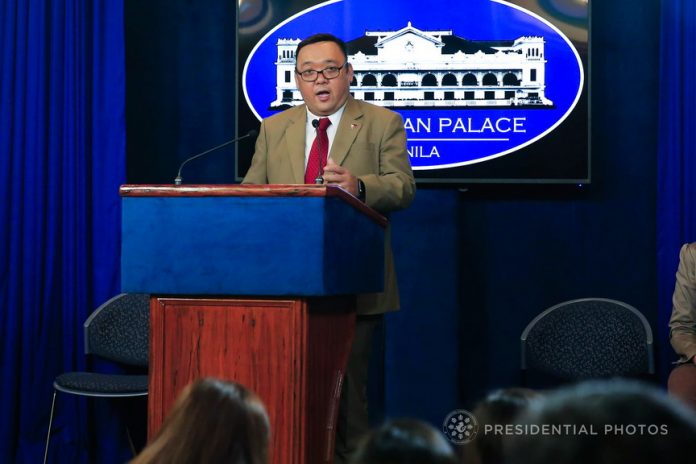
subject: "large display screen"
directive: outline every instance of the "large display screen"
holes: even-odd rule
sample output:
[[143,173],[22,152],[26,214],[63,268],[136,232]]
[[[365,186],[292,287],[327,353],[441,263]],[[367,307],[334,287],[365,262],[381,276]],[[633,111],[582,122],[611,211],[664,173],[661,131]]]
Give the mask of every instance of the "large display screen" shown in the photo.
[[[300,40],[318,32],[332,33],[346,41],[354,76],[350,91],[354,97],[401,113],[407,134],[407,149],[417,180],[422,183],[586,183],[590,181],[588,97],[589,19],[587,0],[440,0],[418,1],[396,0],[333,0],[321,2],[294,0],[240,0],[238,38],[238,134],[258,128],[261,119],[303,102],[295,84],[295,49]],[[240,180],[250,165],[252,153],[237,153],[237,175]]]

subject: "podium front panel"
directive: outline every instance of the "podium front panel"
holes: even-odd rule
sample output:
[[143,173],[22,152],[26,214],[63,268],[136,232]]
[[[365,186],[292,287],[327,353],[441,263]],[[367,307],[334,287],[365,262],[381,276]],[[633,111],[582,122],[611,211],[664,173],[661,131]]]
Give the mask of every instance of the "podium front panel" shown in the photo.
[[335,197],[123,197],[122,292],[178,295],[224,295],[323,296],[378,292],[383,289],[384,230],[359,211]]

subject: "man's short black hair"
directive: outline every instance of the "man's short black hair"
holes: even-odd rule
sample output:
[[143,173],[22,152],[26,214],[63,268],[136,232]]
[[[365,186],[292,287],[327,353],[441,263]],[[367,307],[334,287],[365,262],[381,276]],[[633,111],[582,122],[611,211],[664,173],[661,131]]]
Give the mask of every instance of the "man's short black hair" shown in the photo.
[[305,46],[316,43],[323,42],[332,42],[337,44],[342,52],[346,61],[348,55],[347,50],[347,46],[345,42],[339,38],[331,34],[325,33],[319,33],[308,37],[301,41],[297,46],[295,56],[297,58],[301,49]]
[[363,439],[349,462],[355,464],[456,464],[457,460],[454,451],[442,433],[427,422],[414,419],[396,419],[388,422],[366,435]]

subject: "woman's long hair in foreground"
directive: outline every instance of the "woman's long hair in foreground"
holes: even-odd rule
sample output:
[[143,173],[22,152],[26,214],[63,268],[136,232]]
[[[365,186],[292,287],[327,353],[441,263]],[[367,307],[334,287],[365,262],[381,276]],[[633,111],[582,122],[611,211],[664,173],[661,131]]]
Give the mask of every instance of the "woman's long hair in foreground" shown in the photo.
[[181,393],[154,440],[133,460],[130,464],[194,464],[198,463],[253,464],[267,464],[270,429],[268,417],[261,400],[253,393],[240,384],[207,378],[192,383]]

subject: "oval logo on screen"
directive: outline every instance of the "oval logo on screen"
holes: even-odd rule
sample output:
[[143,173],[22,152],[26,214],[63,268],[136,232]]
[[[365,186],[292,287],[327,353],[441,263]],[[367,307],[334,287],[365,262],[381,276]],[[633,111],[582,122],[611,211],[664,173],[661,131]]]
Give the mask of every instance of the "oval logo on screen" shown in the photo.
[[303,101],[295,85],[295,49],[300,40],[318,32],[332,33],[346,41],[355,78],[350,91],[355,98],[392,109],[402,115],[407,133],[409,156],[414,170],[440,169],[477,163],[510,154],[539,140],[559,126],[573,111],[585,86],[582,60],[574,45],[558,28],[536,14],[508,2],[487,0],[453,1],[403,1],[346,0],[325,2],[296,14],[278,25],[256,44],[244,66],[242,81],[246,101],[259,120]]

